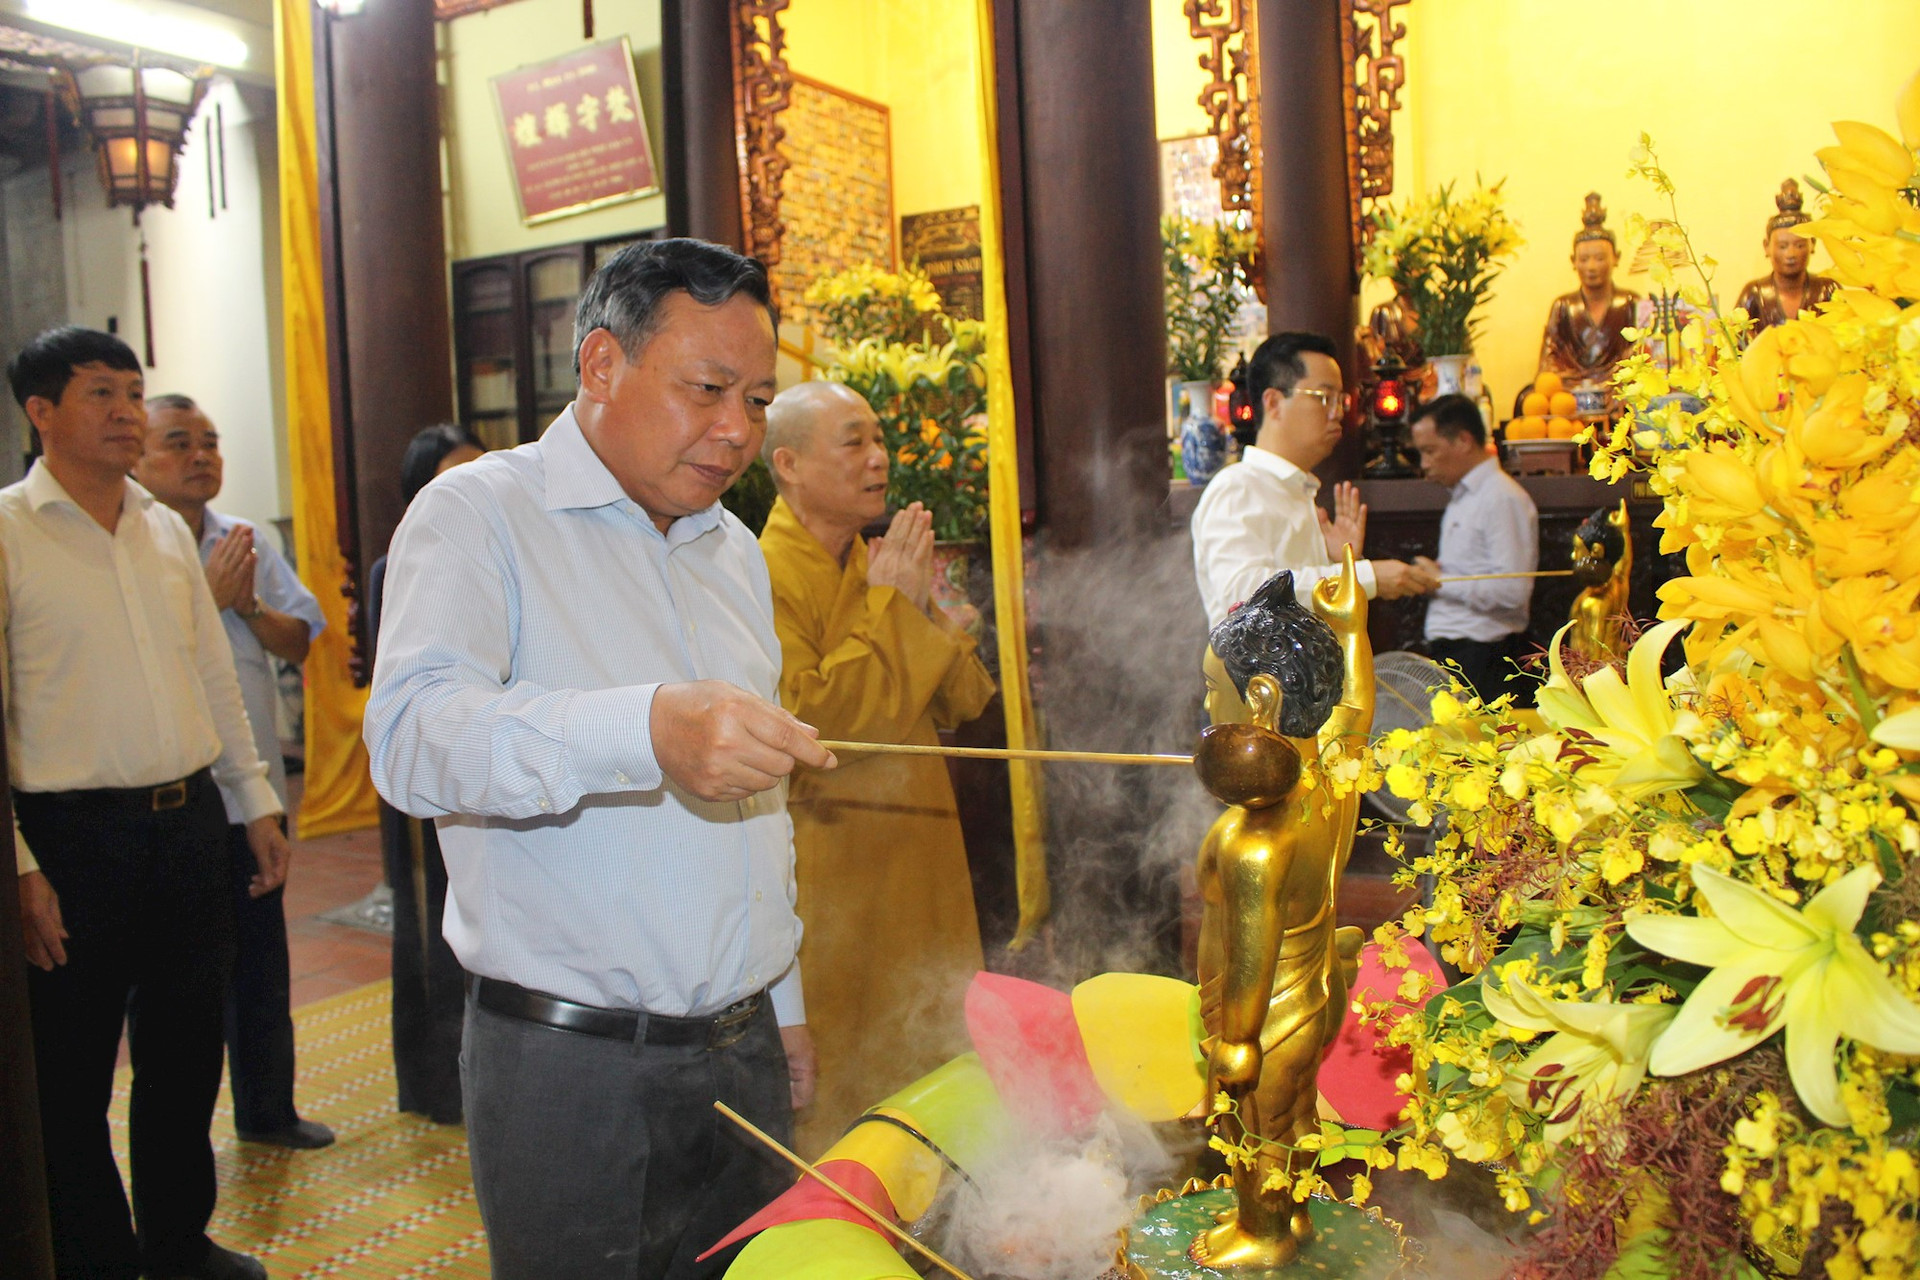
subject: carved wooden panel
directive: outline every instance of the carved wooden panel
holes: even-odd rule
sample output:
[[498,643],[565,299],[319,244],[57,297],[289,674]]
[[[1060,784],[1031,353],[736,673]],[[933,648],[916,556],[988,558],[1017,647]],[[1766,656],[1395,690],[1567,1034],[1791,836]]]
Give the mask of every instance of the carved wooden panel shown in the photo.
[[1209,117],[1209,132],[1219,143],[1214,173],[1221,187],[1221,206],[1224,212],[1246,212],[1259,227],[1260,156],[1258,112],[1254,105],[1257,92],[1257,21],[1255,0],[1186,0],[1184,8],[1194,40],[1206,42],[1207,49],[1199,57],[1199,64],[1211,77],[1197,100]]
[[735,97],[736,144],[741,182],[743,250],[772,268],[782,259],[784,226],[782,218],[783,178],[789,166],[781,144],[786,135],[781,116],[789,105],[794,79],[784,58],[784,33],[777,15],[788,6],[788,0],[737,0],[732,36]]
[[1348,167],[1355,264],[1358,269],[1362,248],[1373,234],[1370,203],[1388,197],[1394,189],[1392,121],[1405,80],[1404,60],[1395,47],[1406,37],[1406,25],[1395,20],[1394,10],[1412,0],[1343,0],[1342,34],[1347,62],[1353,73],[1346,89],[1348,116]]

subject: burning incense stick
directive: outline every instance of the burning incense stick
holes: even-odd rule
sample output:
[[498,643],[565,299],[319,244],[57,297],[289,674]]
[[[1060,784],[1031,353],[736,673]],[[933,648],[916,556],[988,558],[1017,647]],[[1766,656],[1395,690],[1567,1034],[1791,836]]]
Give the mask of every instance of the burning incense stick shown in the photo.
[[716,1109],[803,1173],[822,1184],[898,1241],[905,1243],[959,1280],[972,1280],[969,1276],[874,1209],[722,1102],[717,1100],[713,1103]]
[[1442,584],[1449,583],[1504,579],[1537,578],[1571,576],[1574,570],[1558,570],[1490,573],[1482,574],[1442,576],[1439,580]]
[[821,739],[818,744],[833,751],[1011,760],[1029,760],[1047,762],[1077,762],[1122,765],[1158,765],[1191,766],[1192,756],[1171,754],[1121,753],[1083,751],[915,745],[840,741]]

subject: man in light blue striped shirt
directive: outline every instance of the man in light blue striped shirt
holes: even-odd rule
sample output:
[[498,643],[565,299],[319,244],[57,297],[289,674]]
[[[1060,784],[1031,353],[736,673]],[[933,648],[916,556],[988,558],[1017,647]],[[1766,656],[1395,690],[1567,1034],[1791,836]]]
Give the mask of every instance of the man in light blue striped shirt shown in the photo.
[[799,935],[784,781],[795,766],[830,767],[835,761],[777,701],[780,656],[766,567],[753,536],[717,502],[758,451],[774,386],[774,320],[764,268],[719,246],[673,239],[631,247],[607,262],[587,285],[575,322],[577,398],[537,442],[447,472],[418,495],[394,537],[365,734],[377,789],[399,810],[436,821],[450,879],[444,933],[473,980],[463,1033],[462,1080],[475,1185],[498,1279],[718,1275],[730,1258],[692,1259],[782,1187],[784,1179],[716,1115],[719,1099],[781,1137],[811,1087],[812,1061],[795,958]]

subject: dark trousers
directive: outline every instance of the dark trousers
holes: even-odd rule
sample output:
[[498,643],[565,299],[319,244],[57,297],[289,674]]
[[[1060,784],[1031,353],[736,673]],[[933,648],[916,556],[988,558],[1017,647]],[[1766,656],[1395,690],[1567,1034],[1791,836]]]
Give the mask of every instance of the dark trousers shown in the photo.
[[[205,1261],[210,1242],[204,1231],[216,1201],[215,1165],[208,1131],[221,1080],[223,1007],[234,949],[234,916],[228,877],[225,814],[215,785],[204,770],[189,782],[185,806],[165,812],[73,793],[14,794],[19,826],[57,895],[67,931],[67,964],[28,973],[56,1267],[60,1280],[132,1280],[140,1271],[191,1271]],[[107,1113],[123,1024],[134,1071],[130,1111],[132,1213],[110,1145]]]
[[742,1246],[735,1246],[700,1264],[693,1260],[792,1183],[787,1168],[713,1108],[719,1099],[786,1145],[791,1145],[790,1086],[786,1058],[770,1003],[764,1000],[741,1041],[725,1047],[646,1045],[644,1017],[636,1041],[605,1039],[520,1021],[479,1007],[469,998],[461,1064],[473,1181],[490,1247],[494,1280],[683,1280],[721,1275]]
[[1523,633],[1515,633],[1497,641],[1481,641],[1465,639],[1431,639],[1427,641],[1428,653],[1437,662],[1456,666],[1469,687],[1485,702],[1490,702],[1504,694],[1513,693],[1517,705],[1531,705],[1534,681],[1520,674],[1517,664],[1527,651],[1527,639]]
[[439,1123],[459,1123],[462,1117],[460,1059],[466,975],[442,934],[448,880],[435,826],[381,804],[383,858],[392,896],[392,1030],[399,1110],[427,1115]]
[[225,1038],[236,1129],[245,1133],[266,1134],[290,1128],[298,1122],[293,1097],[295,1071],[294,1029],[290,1011],[290,969],[283,887],[255,899],[249,895],[249,884],[258,867],[242,825],[227,826],[231,893],[236,915],[237,953],[226,1006]]

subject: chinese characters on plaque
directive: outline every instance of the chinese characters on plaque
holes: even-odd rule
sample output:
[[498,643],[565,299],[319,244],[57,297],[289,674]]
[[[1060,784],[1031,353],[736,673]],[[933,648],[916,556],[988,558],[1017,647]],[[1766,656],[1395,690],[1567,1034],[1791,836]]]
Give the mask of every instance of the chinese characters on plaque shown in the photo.
[[558,58],[492,78],[524,221],[530,224],[657,192],[658,184],[627,39],[623,38],[589,46]]

